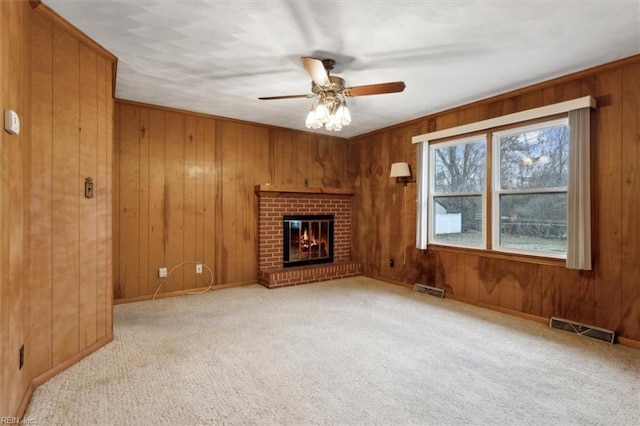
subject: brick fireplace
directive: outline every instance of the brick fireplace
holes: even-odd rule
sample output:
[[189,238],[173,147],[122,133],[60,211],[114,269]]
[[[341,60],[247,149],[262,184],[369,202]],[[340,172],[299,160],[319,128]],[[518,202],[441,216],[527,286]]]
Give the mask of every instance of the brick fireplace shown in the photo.
[[[351,197],[355,194],[353,190],[333,188],[290,187],[266,185],[259,185],[254,188],[259,199],[258,222],[258,282],[269,288],[281,287],[361,275],[361,263],[351,261],[350,243],[351,239]],[[315,265],[284,267],[284,241],[283,218],[288,215],[333,215],[334,220],[333,233],[333,262]]]

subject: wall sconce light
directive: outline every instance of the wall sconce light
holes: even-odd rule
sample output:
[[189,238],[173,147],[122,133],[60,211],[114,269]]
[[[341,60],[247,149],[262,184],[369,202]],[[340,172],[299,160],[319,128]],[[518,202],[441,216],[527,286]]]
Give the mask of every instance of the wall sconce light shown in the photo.
[[397,183],[402,183],[405,188],[409,182],[415,182],[415,180],[411,178],[411,172],[408,163],[404,162],[398,162],[392,164],[391,168],[390,177],[394,177],[397,179]]

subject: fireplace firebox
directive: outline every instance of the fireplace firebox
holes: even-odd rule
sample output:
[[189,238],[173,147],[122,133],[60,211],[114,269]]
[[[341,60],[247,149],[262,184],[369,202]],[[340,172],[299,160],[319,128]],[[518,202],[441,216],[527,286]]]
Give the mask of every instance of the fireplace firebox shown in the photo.
[[283,218],[284,236],[284,267],[289,267],[325,263],[329,263],[333,261],[333,241],[334,219],[334,215],[285,215]]

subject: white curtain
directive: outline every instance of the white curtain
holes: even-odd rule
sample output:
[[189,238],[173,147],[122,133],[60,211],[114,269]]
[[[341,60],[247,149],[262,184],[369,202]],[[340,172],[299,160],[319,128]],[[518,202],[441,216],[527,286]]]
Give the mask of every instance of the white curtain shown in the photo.
[[570,130],[569,155],[568,204],[567,221],[567,253],[566,266],[570,269],[591,270],[591,245],[590,182],[590,108],[583,108],[569,111],[569,126]]
[[428,190],[429,160],[428,162],[429,146],[428,141],[423,141],[416,144],[417,150],[417,213],[416,236],[416,247],[419,249],[427,249],[428,202]]

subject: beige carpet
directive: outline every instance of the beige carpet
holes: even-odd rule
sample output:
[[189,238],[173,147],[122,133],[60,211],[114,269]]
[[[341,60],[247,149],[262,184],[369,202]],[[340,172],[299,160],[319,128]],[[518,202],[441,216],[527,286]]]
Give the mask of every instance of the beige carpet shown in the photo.
[[115,341],[37,388],[25,416],[43,425],[322,424],[421,424],[540,425],[565,424],[640,425],[640,350],[606,343],[549,328],[544,325],[449,300],[437,298],[362,277],[274,290],[256,285],[189,296],[115,306]]

